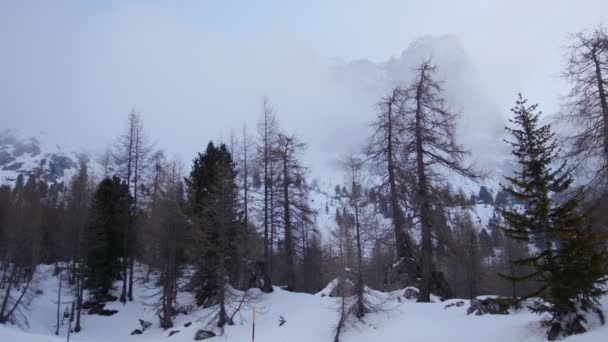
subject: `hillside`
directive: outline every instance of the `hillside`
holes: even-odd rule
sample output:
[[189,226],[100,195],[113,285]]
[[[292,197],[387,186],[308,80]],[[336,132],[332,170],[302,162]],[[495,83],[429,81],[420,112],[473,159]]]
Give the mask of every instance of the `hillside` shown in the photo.
[[42,171],[44,179],[50,184],[65,182],[74,174],[80,154],[71,150],[67,150],[59,146],[55,146],[43,140],[41,142],[41,136],[25,138],[13,132],[8,131],[0,131],[0,184],[13,184],[19,175],[26,177],[38,170]]

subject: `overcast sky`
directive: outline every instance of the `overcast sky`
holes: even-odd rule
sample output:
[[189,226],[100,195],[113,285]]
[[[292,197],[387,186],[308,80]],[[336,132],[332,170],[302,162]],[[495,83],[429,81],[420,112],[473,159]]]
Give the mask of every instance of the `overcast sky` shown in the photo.
[[[189,161],[211,139],[226,138],[232,129],[239,131],[245,122],[252,132],[260,115],[262,95],[270,96],[282,126],[298,135],[311,146],[312,154],[324,150],[338,154],[344,152],[344,140],[353,141],[353,133],[336,130],[340,121],[351,120],[360,124],[373,118],[373,98],[349,100],[335,84],[328,86],[330,70],[340,61],[366,60],[382,64],[394,56],[399,57],[411,42],[423,36],[454,36],[475,68],[476,80],[500,113],[487,114],[506,116],[517,91],[523,91],[547,113],[557,111],[559,95],[566,90],[558,77],[562,64],[562,55],[569,33],[592,28],[608,18],[608,0],[404,1],[227,1],[49,1],[1,0],[0,5],[0,117],[3,128],[18,129],[22,134],[36,135],[43,130],[54,143],[91,149],[106,146],[122,129],[129,111],[134,107],[142,114],[148,133],[160,147]],[[332,109],[315,111],[322,106]]]

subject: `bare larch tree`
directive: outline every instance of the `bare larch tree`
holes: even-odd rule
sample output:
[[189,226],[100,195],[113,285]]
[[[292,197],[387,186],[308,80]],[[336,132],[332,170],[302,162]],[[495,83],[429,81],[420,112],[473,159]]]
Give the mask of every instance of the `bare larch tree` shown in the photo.
[[273,240],[272,242],[274,223],[274,205],[273,201],[274,185],[273,177],[274,161],[274,150],[276,143],[276,138],[279,130],[277,121],[272,108],[268,99],[264,97],[263,104],[263,114],[258,126],[259,141],[258,148],[258,160],[263,171],[263,201],[262,208],[263,224],[264,246],[264,279],[262,289],[266,292],[272,292],[272,270],[271,265]]
[[402,191],[405,187],[403,176],[410,173],[406,170],[409,166],[399,159],[401,152],[407,143],[407,138],[404,134],[403,117],[398,109],[399,105],[401,88],[394,88],[389,95],[381,99],[377,104],[377,117],[372,126],[374,132],[367,147],[366,152],[375,165],[384,165],[386,169],[380,172],[383,178],[381,187],[388,190],[396,250],[397,264],[400,270],[404,270],[410,280],[415,278],[415,270],[412,266],[414,262],[414,248],[407,231],[411,228],[411,222],[407,219],[403,210],[404,200]]
[[591,168],[592,182],[601,186],[604,191],[608,185],[608,89],[608,32],[601,26],[591,33],[583,32],[574,35],[572,43],[567,50],[567,63],[563,76],[571,85],[570,93],[565,97],[561,118],[574,124],[568,130],[572,133],[567,138],[570,146],[569,157]]
[[450,111],[442,94],[442,88],[440,83],[433,79],[433,73],[436,69],[429,59],[421,64],[416,70],[417,76],[410,86],[399,93],[403,98],[399,109],[405,121],[404,126],[406,134],[410,137],[408,145],[405,149],[409,154],[408,159],[416,164],[415,199],[421,231],[421,255],[420,268],[421,276],[419,302],[429,302],[431,289],[433,281],[433,259],[432,255],[433,247],[433,214],[432,210],[434,206],[440,207],[441,196],[434,196],[434,190],[445,181],[443,174],[456,174],[469,178],[477,177],[470,167],[464,166],[464,159],[466,152],[456,141],[455,136],[456,114]]

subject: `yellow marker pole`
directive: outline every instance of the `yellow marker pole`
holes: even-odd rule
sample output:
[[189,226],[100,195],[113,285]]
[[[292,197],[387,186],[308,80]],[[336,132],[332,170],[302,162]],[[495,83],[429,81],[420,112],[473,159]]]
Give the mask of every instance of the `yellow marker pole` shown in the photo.
[[253,309],[253,316],[252,333],[252,342],[254,342],[255,338],[255,325],[256,311],[254,306]]

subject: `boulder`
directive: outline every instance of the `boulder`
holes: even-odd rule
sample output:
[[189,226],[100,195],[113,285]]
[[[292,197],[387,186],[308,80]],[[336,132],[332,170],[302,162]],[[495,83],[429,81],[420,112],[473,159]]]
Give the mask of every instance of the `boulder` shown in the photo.
[[451,303],[445,306],[444,309],[447,309],[451,307],[460,307],[464,306],[465,302],[463,301],[456,301],[458,302]]
[[98,314],[102,316],[111,316],[119,312],[117,311],[119,310],[109,310],[105,309],[98,313]]
[[136,329],[129,334],[131,335],[139,335],[143,333],[143,331],[139,329]]
[[193,322],[188,322],[184,324],[184,327],[189,327],[192,323]]
[[168,336],[169,337],[174,336],[172,335],[176,334],[180,332],[180,330],[174,330],[170,331],[170,332]]
[[509,314],[509,309],[515,306],[517,302],[512,299],[506,298],[495,298],[477,299],[471,299],[470,306],[467,310],[467,315],[470,315],[471,313],[475,313],[475,315],[494,314]]
[[146,330],[148,328],[152,325],[152,323],[141,319],[139,319],[139,322],[142,328],[142,330]]
[[195,335],[193,339],[197,341],[202,340],[214,337],[217,335],[214,332],[210,331],[202,330],[198,330]]
[[85,301],[81,304],[81,308],[84,310],[88,310],[99,304],[99,303],[91,301]]
[[419,294],[419,290],[413,287],[409,287],[405,289],[404,293],[404,297],[409,300],[414,300],[418,299]]
[[97,314],[101,314],[102,311],[104,311],[105,304],[104,303],[100,303],[94,302],[91,303],[85,307],[86,302],[84,303],[83,304],[83,309],[89,309],[88,314],[93,315]]

